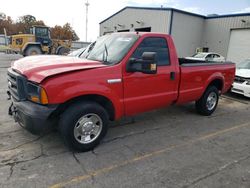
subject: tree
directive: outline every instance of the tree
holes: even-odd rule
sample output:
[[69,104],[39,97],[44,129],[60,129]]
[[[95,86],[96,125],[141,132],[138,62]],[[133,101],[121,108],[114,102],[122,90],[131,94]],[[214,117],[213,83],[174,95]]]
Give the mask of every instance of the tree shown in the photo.
[[[6,29],[7,33],[7,35],[12,35],[22,33],[29,33],[29,28],[35,25],[40,25],[45,26],[45,23],[41,20],[36,20],[35,16],[30,15],[26,15],[19,17],[17,21],[15,23],[10,17],[3,13],[0,13],[0,34],[4,34],[4,28]],[[79,40],[79,38],[69,23],[66,23],[66,24],[62,26],[56,25],[57,26],[51,28],[51,35],[52,39],[71,40]]]
[[20,32],[23,33],[29,33],[29,28],[33,26],[34,25],[41,25],[45,26],[44,22],[40,20],[37,21],[35,17],[31,15],[26,15],[19,17],[19,18],[16,24],[16,28],[19,34]]
[[71,24],[67,23],[66,24],[62,26],[64,27],[57,25],[51,28],[51,36],[53,39],[70,40],[74,40],[72,41],[79,40],[79,38],[73,29],[70,25]]
[[33,24],[36,20],[36,18],[34,16],[30,15],[26,15],[19,17],[19,18],[17,22],[20,23],[27,24],[30,25],[28,24]]
[[5,19],[0,19],[0,34],[4,34],[4,28],[6,29],[7,33],[7,35],[12,35],[15,31],[15,26],[13,24],[13,19],[12,21],[11,17],[8,16],[7,18],[5,15]]
[[0,20],[6,20],[6,14],[0,12]]
[[75,30],[72,30],[73,37],[72,40],[74,41],[78,41],[80,39],[76,33]]

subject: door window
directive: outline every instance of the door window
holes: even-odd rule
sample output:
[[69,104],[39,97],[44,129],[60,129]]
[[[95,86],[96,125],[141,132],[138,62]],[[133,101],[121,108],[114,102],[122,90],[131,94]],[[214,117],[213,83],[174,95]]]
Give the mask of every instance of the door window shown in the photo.
[[206,60],[211,61],[213,60],[213,54],[210,54],[206,56]]
[[220,56],[216,54],[214,54],[214,58],[220,58]]
[[151,37],[144,39],[141,43],[137,48],[134,53],[133,52],[132,58],[141,59],[144,52],[155,52],[156,54],[157,61],[157,65],[160,66],[170,65],[169,54],[169,52],[167,42],[164,38],[156,37]]

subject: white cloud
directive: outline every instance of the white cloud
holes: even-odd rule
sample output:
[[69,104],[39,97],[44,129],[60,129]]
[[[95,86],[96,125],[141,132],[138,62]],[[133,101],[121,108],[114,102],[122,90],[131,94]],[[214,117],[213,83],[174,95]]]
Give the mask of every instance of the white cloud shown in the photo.
[[247,7],[239,11],[235,12],[236,13],[250,13],[250,7]]
[[[42,3],[36,3],[32,0],[17,1],[15,0],[8,0],[1,4],[0,11],[11,17],[15,20],[19,17],[23,15],[30,14],[34,16],[40,20],[44,20],[48,26],[61,25],[65,24],[67,22],[71,23],[79,36],[83,41],[85,38],[85,4],[86,0],[74,0],[70,1],[66,0],[58,0],[54,1],[48,0],[43,0]],[[126,1],[123,0],[122,2],[113,0],[97,1],[99,0],[89,0],[90,5],[89,8],[89,22],[88,26],[89,30],[89,35],[88,40],[94,40],[99,34],[99,22],[106,18],[115,12],[126,6]]]
[[[1,4],[0,11],[13,18],[16,19],[20,16],[27,14],[34,15],[37,19],[46,21],[45,22],[48,26],[61,25],[65,24],[67,22],[71,23],[76,32],[81,40],[85,40],[85,4],[86,0],[74,0],[70,1],[66,0],[58,0],[54,1],[48,0],[43,0],[42,3],[36,3],[32,0],[27,0],[19,1],[13,0],[9,0]],[[184,9],[193,12],[199,13],[200,9],[197,7],[187,7],[186,9],[180,5],[182,1],[178,0],[118,0],[120,1],[112,0],[107,0],[103,1],[97,0],[89,0],[90,5],[89,8],[88,36],[88,41],[94,41],[99,34],[99,23],[113,14],[126,6],[159,7],[163,4],[163,7],[170,7]]]
[[139,6],[146,6],[161,7],[161,6],[166,7],[173,7],[178,6],[178,0],[145,0],[141,1],[137,0],[128,0],[127,3],[127,4]]
[[197,7],[186,7],[181,10],[183,10],[189,12],[200,14],[204,13],[203,12],[203,10],[201,8]]

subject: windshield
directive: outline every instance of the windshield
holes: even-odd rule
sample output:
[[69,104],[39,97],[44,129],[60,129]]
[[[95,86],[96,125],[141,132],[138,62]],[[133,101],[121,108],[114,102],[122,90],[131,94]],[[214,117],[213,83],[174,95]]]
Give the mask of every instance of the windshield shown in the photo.
[[242,62],[237,65],[237,69],[250,69],[250,59],[248,59]]
[[36,37],[48,38],[49,34],[47,33],[49,32],[47,27],[36,27],[35,29],[37,30],[35,31],[36,33],[35,32]]
[[80,57],[83,58],[87,58],[85,59],[100,61],[106,64],[114,64],[119,63],[128,51],[137,40],[139,36],[134,34],[114,34],[110,35],[106,35],[99,38],[94,42],[88,46],[84,52]]
[[206,54],[202,53],[197,53],[192,56],[192,57],[197,58],[205,58]]

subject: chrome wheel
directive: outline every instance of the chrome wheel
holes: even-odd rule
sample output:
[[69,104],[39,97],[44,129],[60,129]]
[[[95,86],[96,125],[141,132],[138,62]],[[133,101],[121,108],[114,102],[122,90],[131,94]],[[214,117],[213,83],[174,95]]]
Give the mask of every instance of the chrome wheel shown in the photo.
[[215,92],[211,92],[208,96],[206,104],[207,109],[210,111],[214,109],[217,103],[218,97],[216,93]]
[[102,131],[103,123],[100,117],[96,114],[90,113],[92,114],[87,114],[83,116],[79,119],[75,125],[74,130],[74,136],[77,141],[82,144],[88,144],[92,142],[97,139],[101,132]]

